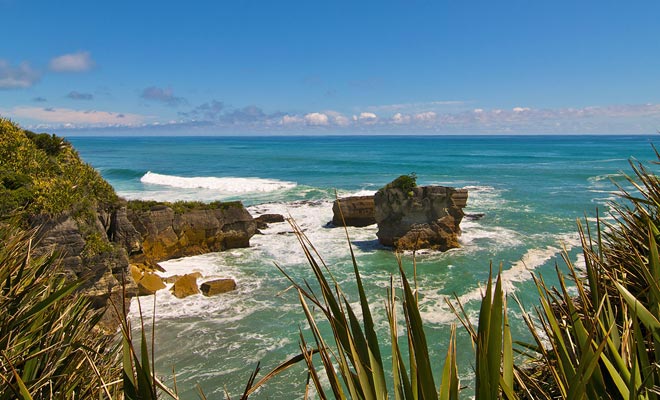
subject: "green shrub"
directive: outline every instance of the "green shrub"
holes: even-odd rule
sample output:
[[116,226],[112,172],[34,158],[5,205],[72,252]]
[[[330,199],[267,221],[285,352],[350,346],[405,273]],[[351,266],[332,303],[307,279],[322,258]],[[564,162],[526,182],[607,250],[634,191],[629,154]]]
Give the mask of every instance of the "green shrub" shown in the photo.
[[[66,212],[76,213],[80,208],[95,208],[100,205],[105,206],[116,203],[118,198],[114,190],[100,175],[95,169],[81,160],[77,152],[63,139],[54,135],[38,134],[20,129],[17,125],[6,119],[0,118],[0,164],[3,168],[0,172],[0,181],[7,198],[0,200],[0,218],[12,214],[16,207],[23,207],[26,215],[44,214],[57,215]],[[22,190],[16,193],[10,191]]]
[[145,212],[150,210],[155,206],[165,206],[169,207],[177,214],[182,214],[190,211],[199,210],[213,210],[217,209],[226,210],[233,208],[243,208],[243,204],[239,201],[224,202],[218,201],[214,201],[209,203],[205,203],[200,201],[186,201],[166,202],[162,202],[147,200],[129,200],[127,204],[128,209],[139,212]]
[[40,133],[39,134],[26,130],[25,129],[25,134],[27,138],[31,141],[40,149],[50,156],[57,156],[61,152],[63,148],[71,145],[63,138],[59,137],[54,134]]
[[410,194],[413,188],[417,187],[417,177],[415,173],[412,173],[407,175],[402,175],[397,178],[385,186],[384,189],[394,188],[402,190],[405,194]]

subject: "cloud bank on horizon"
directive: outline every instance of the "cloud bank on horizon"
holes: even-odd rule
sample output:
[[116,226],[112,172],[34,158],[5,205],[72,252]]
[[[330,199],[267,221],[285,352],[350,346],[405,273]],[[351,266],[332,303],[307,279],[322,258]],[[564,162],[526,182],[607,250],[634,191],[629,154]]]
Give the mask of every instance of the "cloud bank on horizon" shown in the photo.
[[[652,16],[660,14],[660,3],[644,0],[631,4],[609,4],[588,0],[579,4],[566,0],[548,4],[518,4],[511,0],[496,5],[489,2],[458,4],[446,2],[380,4],[377,9],[361,3],[339,1],[328,5],[295,0],[286,4],[220,4],[202,1],[186,10],[163,3],[157,9],[146,4],[132,5],[132,14],[120,16],[101,11],[100,6],[74,0],[69,4],[57,5],[10,1],[0,3],[5,22],[0,28],[3,38],[19,30],[25,34],[21,41],[8,41],[0,52],[0,116],[15,120],[27,128],[69,134],[454,134],[564,134],[653,133],[660,129],[660,41],[660,28]],[[49,18],[20,18],[47,14]]]

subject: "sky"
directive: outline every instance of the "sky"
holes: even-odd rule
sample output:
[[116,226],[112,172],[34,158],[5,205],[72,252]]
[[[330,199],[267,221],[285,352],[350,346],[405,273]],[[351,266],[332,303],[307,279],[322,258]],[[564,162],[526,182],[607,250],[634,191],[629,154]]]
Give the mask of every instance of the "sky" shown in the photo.
[[407,134],[655,134],[660,128],[660,5],[657,0],[611,1],[544,1],[526,0],[468,1],[424,0],[388,1],[247,1],[56,1],[0,0],[0,116],[12,119],[28,129],[74,135]]

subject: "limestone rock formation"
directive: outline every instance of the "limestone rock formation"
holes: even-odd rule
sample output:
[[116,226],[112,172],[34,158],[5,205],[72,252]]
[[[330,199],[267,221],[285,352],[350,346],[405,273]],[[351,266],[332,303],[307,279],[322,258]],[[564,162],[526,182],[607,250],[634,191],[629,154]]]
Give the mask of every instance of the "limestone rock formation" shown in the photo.
[[222,279],[218,279],[205,282],[200,285],[200,289],[205,296],[211,296],[231,291],[236,289],[236,283],[233,279],[227,278]]
[[171,289],[173,295],[179,298],[184,298],[191,295],[199,293],[199,289],[197,285],[197,277],[192,274],[187,274],[180,277],[174,284]]
[[234,248],[249,247],[249,241],[256,231],[256,222],[240,202],[219,203],[199,208],[192,207],[182,210],[176,210],[168,204],[155,204],[146,210],[130,208],[130,202],[127,216],[141,236],[142,246],[142,253],[131,256],[131,261],[148,265],[173,258],[195,255]]
[[459,225],[464,215],[463,209],[466,205],[468,194],[467,190],[441,186],[433,186],[400,188],[393,185],[388,185],[376,193],[374,197],[375,209],[375,218],[378,224],[377,236],[381,244],[394,247],[398,250],[413,250],[426,248],[443,251],[453,248],[459,247],[458,238],[460,231]]
[[113,326],[116,322],[114,307],[108,307],[110,300],[117,305],[124,303],[121,298],[124,292],[129,296],[134,296],[137,292],[137,287],[128,271],[128,258],[124,248],[113,244],[108,237],[111,227],[103,224],[104,220],[103,215],[111,215],[113,210],[97,210],[84,217],[79,216],[75,217],[68,213],[64,213],[56,217],[47,217],[41,216],[30,221],[33,225],[40,226],[37,244],[34,250],[37,256],[43,254],[54,252],[62,258],[63,268],[70,280],[82,280],[81,290],[90,298],[94,307],[107,309],[102,321],[103,326]]
[[342,214],[346,225],[349,226],[362,227],[374,224],[376,223],[374,212],[374,196],[354,196],[352,197],[346,197],[334,201],[333,206],[333,218],[332,223],[336,226],[344,226],[342,219]]

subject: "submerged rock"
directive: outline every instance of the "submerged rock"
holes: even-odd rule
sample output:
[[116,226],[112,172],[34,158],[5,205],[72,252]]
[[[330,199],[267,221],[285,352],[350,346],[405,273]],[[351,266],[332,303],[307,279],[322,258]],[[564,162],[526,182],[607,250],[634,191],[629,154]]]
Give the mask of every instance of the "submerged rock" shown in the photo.
[[374,196],[353,196],[335,200],[333,204],[333,218],[332,222],[334,226],[344,226],[344,221],[346,226],[362,227],[374,224],[376,223],[374,212]]
[[237,286],[235,280],[228,278],[218,279],[210,281],[205,282],[200,285],[200,289],[205,296],[210,296],[227,292],[235,290]]
[[460,231],[459,225],[464,215],[463,209],[466,205],[468,194],[467,190],[441,186],[409,187],[403,188],[390,184],[378,191],[374,196],[375,210],[375,218],[378,224],[378,230],[377,235],[380,243],[401,250],[433,249],[443,251],[453,248],[459,247],[458,238]]

